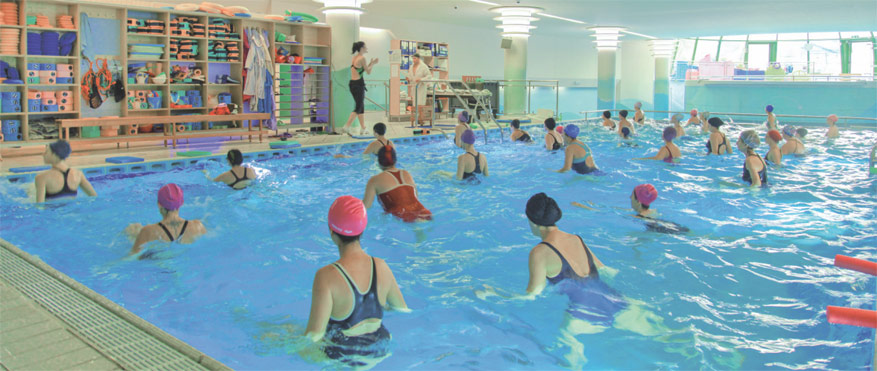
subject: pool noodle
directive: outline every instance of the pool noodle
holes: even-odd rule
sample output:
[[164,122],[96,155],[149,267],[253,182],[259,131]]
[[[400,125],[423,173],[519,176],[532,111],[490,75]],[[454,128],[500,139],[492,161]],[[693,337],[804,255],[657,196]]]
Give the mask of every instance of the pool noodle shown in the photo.
[[828,322],[834,324],[840,324],[864,327],[877,328],[877,311],[866,310],[861,309],[831,306],[827,306],[827,314]]
[[877,276],[877,263],[837,254],[835,257],[835,266]]

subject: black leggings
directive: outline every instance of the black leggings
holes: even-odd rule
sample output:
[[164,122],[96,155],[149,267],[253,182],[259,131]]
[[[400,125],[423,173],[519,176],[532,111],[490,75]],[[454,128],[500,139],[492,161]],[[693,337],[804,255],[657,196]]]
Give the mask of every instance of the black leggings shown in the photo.
[[360,79],[356,80],[350,80],[349,85],[350,92],[353,96],[355,103],[354,113],[360,114],[364,114],[364,105],[365,91],[367,90],[365,86],[364,79]]

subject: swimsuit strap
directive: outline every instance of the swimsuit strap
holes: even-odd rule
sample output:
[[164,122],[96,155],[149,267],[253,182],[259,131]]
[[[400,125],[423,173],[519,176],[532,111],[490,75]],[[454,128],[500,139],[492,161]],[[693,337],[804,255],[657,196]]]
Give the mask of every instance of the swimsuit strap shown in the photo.
[[[343,268],[338,262],[332,264],[339,270],[350,286],[355,295],[364,296],[371,292],[373,288],[376,292],[375,266],[374,259],[375,258],[371,257],[372,263],[372,276],[370,279],[372,282],[368,292],[365,295],[360,293],[358,288],[355,284],[353,280],[349,277]],[[353,312],[354,308],[351,312],[351,315]],[[355,302],[354,305],[355,308]]]
[[394,172],[388,171],[386,172],[393,176],[397,180],[400,185],[403,185],[404,183],[402,179],[401,172],[401,170],[398,170]]
[[387,145],[379,139],[376,138],[376,139],[380,144],[381,142],[381,145],[385,147]]
[[167,227],[160,222],[158,224],[164,231],[172,243],[175,240],[173,236]]
[[473,171],[473,173],[481,173],[480,164],[480,152],[476,155],[474,155],[468,152],[465,152],[468,154],[473,156],[475,163],[475,168]]
[[584,242],[582,238],[577,235],[577,236],[582,244],[587,256],[589,269],[588,277],[598,277],[599,275],[593,256],[590,250]]
[[186,229],[188,224],[188,220],[186,220],[183,225],[177,238],[178,239],[182,237],[185,232]]
[[584,143],[580,142],[573,141],[572,143],[579,145],[581,148],[585,150],[586,154],[583,158],[582,156],[583,159],[588,157],[590,154],[588,147],[585,146]]
[[367,294],[377,293],[377,283],[376,268],[376,264],[374,258],[375,257],[371,257],[372,263],[371,282],[372,280],[371,285]]

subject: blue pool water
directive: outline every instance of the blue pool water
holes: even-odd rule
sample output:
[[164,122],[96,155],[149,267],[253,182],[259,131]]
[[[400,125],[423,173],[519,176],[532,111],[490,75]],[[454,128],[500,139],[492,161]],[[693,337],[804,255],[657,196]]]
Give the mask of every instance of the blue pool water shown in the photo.
[[[400,166],[414,174],[422,201],[433,213],[435,221],[411,225],[382,214],[375,204],[362,243],[369,253],[387,259],[413,313],[385,313],[384,323],[393,335],[392,355],[378,364],[375,369],[551,369],[584,367],[602,369],[707,368],[711,369],[802,368],[865,369],[872,367],[874,330],[827,324],[824,313],[827,305],[875,309],[875,278],[832,266],[835,253],[877,260],[877,178],[868,176],[866,155],[877,136],[874,131],[849,132],[832,144],[818,137],[822,132],[811,131],[808,157],[786,159],[784,168],[770,168],[770,187],[761,191],[738,187],[743,156],[703,156],[705,136],[678,142],[685,156],[678,165],[630,159],[654,154],[658,147],[659,126],[642,130],[637,139],[639,147],[619,147],[616,137],[592,125],[582,131],[604,176],[584,176],[551,172],[561,166],[561,154],[546,153],[541,147],[501,143],[495,133],[477,147],[488,156],[491,176],[475,187],[448,180],[436,170],[454,171],[458,151],[449,141],[399,146]],[[261,183],[239,193],[206,181],[199,169],[92,180],[100,196],[39,208],[26,201],[26,185],[0,184],[0,232],[4,238],[131,311],[231,367],[239,369],[306,369],[338,366],[331,363],[315,365],[297,355],[309,311],[311,282],[317,269],[336,260],[338,252],[328,236],[325,212],[338,195],[362,196],[366,179],[378,171],[373,159],[339,159],[321,155],[250,163],[259,168]],[[559,227],[581,235],[601,261],[618,273],[605,281],[633,304],[635,318],[616,319],[615,328],[597,329],[566,320],[567,297],[548,289],[537,301],[510,301],[475,295],[487,285],[505,293],[523,293],[527,283],[527,257],[538,238],[531,235],[523,210],[529,195],[542,191],[557,199],[565,213]],[[153,223],[161,220],[154,200],[157,189],[170,180],[182,186],[186,199],[182,217],[203,219],[210,233],[192,245],[156,245],[159,259],[135,261],[123,259],[132,244],[121,232],[130,222]],[[631,189],[642,182],[652,182],[661,193],[653,206],[667,219],[692,229],[688,234],[672,235],[650,232],[627,211]],[[573,202],[593,201],[598,210],[591,211],[568,206]],[[222,163],[205,164],[213,176],[226,169]],[[728,124],[726,131],[732,142],[741,127]],[[544,133],[531,129],[538,141]]]

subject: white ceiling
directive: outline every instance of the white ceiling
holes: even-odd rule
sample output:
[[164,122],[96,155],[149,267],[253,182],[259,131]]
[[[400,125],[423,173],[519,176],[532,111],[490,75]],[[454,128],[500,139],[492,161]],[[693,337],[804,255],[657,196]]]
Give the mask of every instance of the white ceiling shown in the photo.
[[[877,31],[877,0],[520,0],[520,4],[542,7],[549,14],[585,21],[584,25],[543,17],[534,24],[538,27],[532,33],[545,34],[586,34],[586,28],[594,26],[623,26],[634,32],[661,38],[670,38],[765,33],[839,31]],[[496,30],[495,14],[487,11],[492,6],[465,0],[374,0],[364,5],[367,12],[361,18],[362,26],[382,28],[381,19],[395,17]],[[317,9],[322,5],[311,0],[235,0],[233,4],[246,6],[256,13],[270,12],[279,13],[287,9],[310,13],[324,19]],[[515,0],[484,0],[503,5],[515,5]],[[170,3],[199,2],[194,0],[163,0]]]

